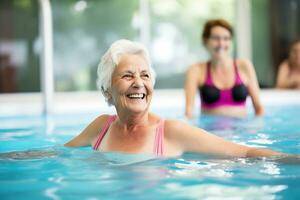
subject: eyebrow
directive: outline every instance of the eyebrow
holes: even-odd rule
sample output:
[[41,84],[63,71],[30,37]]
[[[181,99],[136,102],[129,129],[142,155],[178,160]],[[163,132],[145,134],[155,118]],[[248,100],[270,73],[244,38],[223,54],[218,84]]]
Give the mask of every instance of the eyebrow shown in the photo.
[[142,70],[141,73],[149,73],[149,71],[147,70]]
[[[124,74],[129,73],[130,74],[134,74],[135,72],[130,70],[126,70],[126,71],[121,72],[118,74]],[[147,70],[142,70],[141,73],[149,73],[149,71]]]
[[128,73],[133,74],[134,72],[130,70],[128,70],[120,72],[121,74]]

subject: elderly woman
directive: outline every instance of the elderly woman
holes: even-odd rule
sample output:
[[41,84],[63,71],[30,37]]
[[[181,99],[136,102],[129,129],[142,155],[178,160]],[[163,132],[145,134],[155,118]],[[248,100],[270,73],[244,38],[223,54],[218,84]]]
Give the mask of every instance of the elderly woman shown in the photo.
[[189,118],[193,117],[194,101],[198,90],[201,98],[201,112],[207,114],[228,116],[235,117],[245,117],[247,113],[246,102],[247,97],[250,95],[256,116],[262,115],[264,111],[259,96],[259,86],[254,68],[251,62],[245,59],[233,59],[230,55],[233,33],[233,28],[228,22],[222,19],[208,20],[204,26],[202,36],[202,40],[210,56],[209,60],[206,62],[199,62],[192,65],[188,68],[186,75],[185,89],[186,105],[185,115]]
[[165,120],[153,113],[149,112],[149,107],[151,102],[155,77],[154,71],[151,67],[147,51],[144,46],[138,43],[125,40],[119,40],[112,44],[109,49],[102,58],[98,68],[98,85],[109,105],[113,105],[116,109],[117,115],[102,115],[98,117],[80,134],[64,145],[70,147],[92,146],[94,150],[105,152],[112,151],[117,152],[132,153],[153,154],[157,156],[175,156],[180,155],[185,152],[193,152],[233,157],[277,156],[283,154],[266,149],[260,149],[248,147],[230,142],[207,132],[201,129],[176,120]]
[[277,88],[288,89],[300,89],[300,39],[297,39],[291,43],[289,51],[289,55],[288,59],[284,61],[280,64],[278,73],[276,86]]

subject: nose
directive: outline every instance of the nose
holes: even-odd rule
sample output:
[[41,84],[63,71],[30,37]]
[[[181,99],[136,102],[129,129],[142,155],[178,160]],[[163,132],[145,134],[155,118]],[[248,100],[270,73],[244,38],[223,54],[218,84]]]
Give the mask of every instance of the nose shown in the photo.
[[133,87],[138,88],[142,87],[143,85],[143,79],[142,81],[141,77],[137,76],[134,78]]

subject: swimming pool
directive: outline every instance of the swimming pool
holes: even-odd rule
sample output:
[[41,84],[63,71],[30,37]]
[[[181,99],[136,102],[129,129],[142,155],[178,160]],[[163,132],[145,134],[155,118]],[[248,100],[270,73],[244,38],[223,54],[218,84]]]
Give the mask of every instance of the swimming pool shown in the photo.
[[[157,159],[144,155],[134,155],[114,153],[102,153],[93,151],[89,148],[81,148],[73,149],[65,148],[61,145],[83,129],[99,113],[93,112],[78,112],[65,114],[61,113],[50,116],[32,115],[0,115],[0,193],[1,199],[118,199],[300,199],[300,172],[299,163],[284,163],[279,160],[258,158],[244,159],[225,159],[196,154],[187,154],[174,158]],[[300,154],[300,104],[290,105],[271,105],[266,107],[266,116],[259,118],[250,117],[246,119],[236,119],[220,117],[203,116],[188,122],[206,129],[226,139],[251,146],[270,148],[288,153]],[[154,111],[164,117],[182,119],[182,113],[180,109],[170,108],[158,108]]]

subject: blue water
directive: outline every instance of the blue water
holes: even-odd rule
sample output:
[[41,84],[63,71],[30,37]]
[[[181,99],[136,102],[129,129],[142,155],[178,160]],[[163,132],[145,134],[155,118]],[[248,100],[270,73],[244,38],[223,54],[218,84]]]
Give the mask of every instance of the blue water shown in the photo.
[[[89,148],[63,148],[63,144],[81,131],[98,114],[94,113],[78,113],[74,114],[56,115],[50,117],[40,116],[0,116],[0,199],[87,199],[91,200],[100,199],[253,199],[300,199],[300,158],[280,159],[271,158],[227,159],[216,158],[198,154],[186,154],[180,157],[159,159],[145,155],[135,155],[115,153],[102,153],[93,151]],[[271,148],[278,151],[300,155],[300,105],[292,105],[294,106],[266,107],[266,116],[259,118],[251,116],[246,119],[236,119],[220,117],[203,116],[188,122],[234,142],[251,146]],[[157,110],[156,113],[164,117],[181,119],[181,111],[171,113],[167,110]]]

